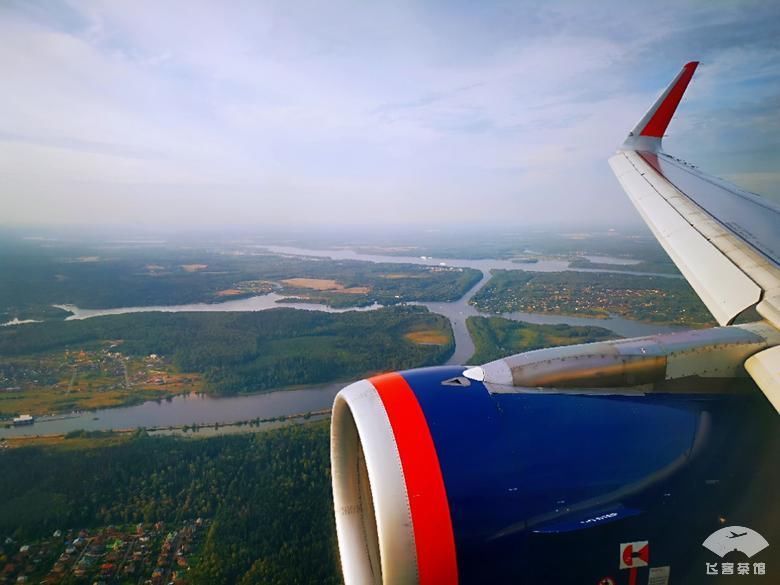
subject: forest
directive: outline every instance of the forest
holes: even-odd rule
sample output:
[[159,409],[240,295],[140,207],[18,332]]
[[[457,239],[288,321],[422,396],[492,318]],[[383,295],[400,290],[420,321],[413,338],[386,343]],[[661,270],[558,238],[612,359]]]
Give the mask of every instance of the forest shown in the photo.
[[[261,251],[247,252],[228,248],[138,248],[52,244],[47,247],[7,239],[0,248],[0,273],[14,277],[0,279],[0,323],[15,319],[62,319],[67,313],[50,305],[71,304],[83,308],[101,308],[217,302],[275,291],[283,295],[310,297],[313,301],[341,307],[369,305],[376,302],[385,305],[411,301],[447,301],[459,298],[480,279],[481,273],[476,270],[397,264],[272,255]],[[341,288],[359,291],[355,294],[343,294],[337,290],[323,291],[284,284],[285,279],[328,279],[336,281]]]
[[95,438],[91,447],[69,448],[67,439],[57,447],[25,447],[0,451],[0,537],[21,541],[49,536],[52,531],[144,522],[174,522],[201,517],[211,519],[203,547],[186,581],[195,585],[311,583],[320,584],[340,583],[330,487],[328,423],[322,422],[258,433],[223,436],[205,439],[151,438],[140,431],[128,441],[105,445]]
[[623,264],[619,265],[602,262],[595,262],[585,257],[581,256],[574,259],[570,262],[569,267],[573,269],[598,270],[608,271],[613,270],[618,270],[626,272],[669,274],[680,275],[680,272],[671,260],[647,260],[639,261],[635,264]]
[[552,325],[540,325],[506,319],[499,317],[469,317],[466,322],[475,345],[475,354],[468,363],[484,363],[517,353],[554,346],[586,343],[618,338],[613,332],[603,328],[591,326],[572,326],[564,324]]
[[[375,372],[404,369],[441,363],[452,353],[454,345],[450,325],[446,318],[416,306],[398,306],[379,310],[336,314],[283,308],[249,313],[142,313],[0,328],[0,375],[4,364],[9,365],[15,356],[103,347],[108,340],[117,345],[115,350],[130,356],[160,355],[171,359],[178,371],[202,374],[206,382],[206,390],[219,394],[232,394],[279,388],[292,385],[318,383],[356,378]],[[434,332],[447,342],[441,344],[422,344],[408,340],[407,335],[419,331]]]

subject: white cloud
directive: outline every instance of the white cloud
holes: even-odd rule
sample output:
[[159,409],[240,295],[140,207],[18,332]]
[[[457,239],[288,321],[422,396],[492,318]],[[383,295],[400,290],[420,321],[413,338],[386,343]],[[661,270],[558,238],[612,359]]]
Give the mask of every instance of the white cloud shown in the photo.
[[[9,92],[0,93],[0,179],[4,184],[0,205],[3,221],[75,221],[87,201],[96,221],[115,221],[117,205],[127,221],[149,221],[149,208],[163,221],[243,223],[327,219],[344,223],[396,219],[420,222],[517,217],[519,222],[592,216],[613,221],[636,217],[606,166],[606,158],[679,66],[695,52],[706,61],[668,143],[693,160],[700,151],[704,168],[752,178],[752,183],[772,188],[768,177],[777,166],[776,119],[764,105],[778,93],[777,43],[762,32],[750,43],[709,37],[704,33],[749,18],[724,4],[675,6],[674,11],[616,2],[585,7],[582,3],[484,5],[455,8],[406,3],[165,2],[72,2],[40,8],[0,8],[0,63]],[[761,153],[748,159],[727,158],[727,148],[748,148],[753,132]],[[752,12],[765,20],[768,3],[751,3]],[[707,117],[731,107],[727,116]]]

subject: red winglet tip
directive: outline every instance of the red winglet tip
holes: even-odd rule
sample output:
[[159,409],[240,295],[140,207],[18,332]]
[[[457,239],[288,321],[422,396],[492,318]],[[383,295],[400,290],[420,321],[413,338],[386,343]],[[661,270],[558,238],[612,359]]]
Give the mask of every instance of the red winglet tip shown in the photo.
[[655,112],[640,133],[643,136],[662,138],[678,106],[699,63],[698,61],[691,61],[684,66],[682,71],[675,83],[668,92],[665,99],[659,105]]

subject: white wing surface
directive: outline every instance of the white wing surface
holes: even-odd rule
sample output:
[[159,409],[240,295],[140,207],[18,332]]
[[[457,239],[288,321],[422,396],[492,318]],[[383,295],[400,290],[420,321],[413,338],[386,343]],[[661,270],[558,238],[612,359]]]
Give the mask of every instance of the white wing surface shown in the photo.
[[[658,240],[716,319],[722,325],[731,324],[742,312],[753,308],[771,325],[780,330],[780,207],[757,195],[700,172],[687,162],[663,152],[661,139],[699,63],[691,62],[686,65],[631,132],[625,142],[609,162],[621,185]],[[745,367],[780,412],[780,347],[765,349],[747,360]]]

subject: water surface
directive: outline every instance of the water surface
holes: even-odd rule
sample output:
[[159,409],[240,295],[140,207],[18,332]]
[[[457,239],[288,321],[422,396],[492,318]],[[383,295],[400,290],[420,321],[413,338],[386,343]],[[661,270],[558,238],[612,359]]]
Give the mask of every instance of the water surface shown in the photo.
[[300,310],[319,311],[331,313],[340,313],[350,311],[366,311],[375,310],[383,306],[376,303],[366,307],[344,308],[334,308],[323,304],[296,302],[280,302],[289,297],[273,293],[214,303],[196,303],[177,305],[123,307],[104,309],[88,309],[66,304],[53,306],[73,313],[65,320],[76,320],[102,316],[147,312],[252,312],[263,311],[276,308],[291,308]]
[[111,430],[189,425],[196,423],[200,425],[246,421],[256,418],[269,418],[329,409],[337,392],[347,384],[333,383],[320,386],[301,389],[228,397],[213,397],[195,393],[146,402],[135,406],[119,407],[48,417],[37,418],[33,425],[0,429],[0,437],[26,436],[62,434],[77,430]]

